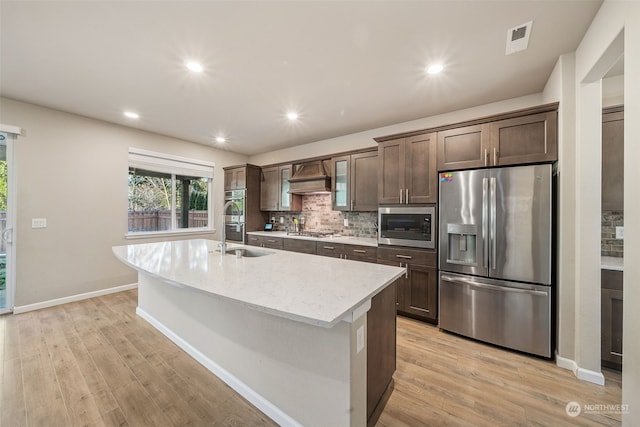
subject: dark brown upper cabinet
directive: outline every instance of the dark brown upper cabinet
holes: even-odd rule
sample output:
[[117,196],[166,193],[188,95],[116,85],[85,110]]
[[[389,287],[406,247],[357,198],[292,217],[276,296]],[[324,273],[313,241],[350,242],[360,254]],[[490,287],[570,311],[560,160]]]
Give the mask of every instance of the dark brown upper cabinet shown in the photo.
[[502,120],[459,127],[438,132],[438,171],[475,168],[495,166],[547,162],[557,160],[557,113],[556,110],[509,118]]
[[234,167],[232,168],[224,168],[224,190],[233,190],[242,189],[246,188],[246,167]]
[[545,162],[557,160],[557,111],[551,112],[541,113],[492,122],[491,127],[491,147],[490,156],[494,166]]
[[380,142],[378,148],[379,181],[378,186],[378,204],[420,204],[437,202],[436,140],[436,133],[429,133],[409,137]]
[[301,211],[301,197],[298,195],[293,195],[289,193],[289,178],[291,177],[293,168],[291,164],[262,168],[261,176],[260,211]]
[[602,135],[602,210],[622,211],[624,207],[624,112],[623,107],[614,107],[603,110]]
[[332,158],[332,202],[333,210],[350,211],[377,211],[378,205],[378,151],[371,151]]
[[438,153],[437,158],[438,170],[450,170],[483,167],[484,166],[489,166],[490,132],[488,124],[475,125],[456,128],[438,132]]

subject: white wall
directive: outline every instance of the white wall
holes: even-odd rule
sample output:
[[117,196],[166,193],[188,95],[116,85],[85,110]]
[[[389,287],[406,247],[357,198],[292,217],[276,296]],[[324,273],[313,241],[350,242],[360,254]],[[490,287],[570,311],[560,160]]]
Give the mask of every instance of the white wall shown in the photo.
[[[576,246],[599,244],[599,224],[587,230],[583,225],[596,223],[595,218],[600,216],[599,209],[593,210],[595,203],[589,202],[589,198],[598,198],[590,190],[600,187],[599,159],[601,146],[599,135],[601,120],[594,120],[596,115],[600,113],[602,96],[600,79],[617,59],[620,48],[617,37],[622,33],[625,66],[624,76],[625,126],[625,183],[640,182],[640,170],[635,163],[640,156],[640,122],[635,118],[640,117],[640,80],[634,76],[640,76],[640,2],[622,1],[605,1],[592,23],[576,52],[577,126],[577,145],[583,152],[578,152],[576,177],[581,186],[576,193],[578,230],[587,234],[577,236]],[[640,426],[640,336],[637,332],[637,327],[640,323],[640,312],[635,306],[640,299],[640,265],[637,261],[640,257],[640,190],[637,185],[625,185],[625,258],[624,273],[623,386],[622,403],[629,405],[629,413],[623,415],[623,426]],[[599,301],[599,276],[589,277],[592,267],[599,264],[599,253],[594,254],[591,249],[577,252],[576,268],[577,286],[581,293],[577,297],[576,323],[584,329],[576,332],[576,361],[590,363],[599,353],[600,344],[592,331],[584,330],[592,324],[590,309],[596,309],[593,300]],[[592,174],[590,168],[595,168],[599,171]]]
[[575,359],[575,300],[576,296],[575,265],[575,148],[575,55],[573,53],[560,56],[543,92],[543,103],[559,101],[558,122],[558,177],[557,198],[558,218],[557,231],[558,235],[557,272],[556,292],[557,298],[557,355],[558,365],[563,366],[562,359],[568,360],[571,365],[566,367],[574,368],[572,363]]
[[383,127],[343,136],[261,154],[251,156],[248,162],[258,165],[265,165],[331,154],[377,146],[373,138],[404,132],[412,131],[451,124],[515,110],[536,106],[542,104],[542,95],[538,93],[479,106]]
[[603,100],[603,108],[608,107],[622,105],[624,104],[624,76],[622,75],[607,78],[602,80]]
[[[214,162],[214,213],[221,212],[223,200],[223,167],[246,162],[246,157],[197,144],[95,120],[0,97],[3,124],[14,125],[23,128],[23,135],[18,137],[15,153],[18,189],[17,199],[16,250],[16,281],[15,306],[21,306],[132,283],[137,281],[135,272],[115,259],[111,252],[111,246],[145,241],[124,239],[127,229],[127,197],[128,147],[135,147]],[[44,229],[31,229],[31,218],[47,218],[48,227]],[[220,221],[217,214],[214,219],[216,225]]]

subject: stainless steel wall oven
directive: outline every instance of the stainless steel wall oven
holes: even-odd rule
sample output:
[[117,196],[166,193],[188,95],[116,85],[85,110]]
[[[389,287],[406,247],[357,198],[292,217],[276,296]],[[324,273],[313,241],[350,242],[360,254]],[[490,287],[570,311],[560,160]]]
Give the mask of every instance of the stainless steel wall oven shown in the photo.
[[246,190],[242,189],[243,190],[237,190],[225,191],[225,204],[232,199],[235,203],[228,206],[225,214],[225,224],[224,224],[227,240],[244,243],[245,229],[245,214]]

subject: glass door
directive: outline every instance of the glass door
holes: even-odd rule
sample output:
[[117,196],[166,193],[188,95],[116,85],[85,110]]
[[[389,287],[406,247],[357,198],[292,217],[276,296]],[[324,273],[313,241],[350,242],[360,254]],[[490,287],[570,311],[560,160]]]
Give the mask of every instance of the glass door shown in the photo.
[[349,176],[349,168],[350,156],[344,156],[332,159],[333,167],[333,173],[334,175],[332,183],[332,192],[333,210],[339,210],[348,211],[350,210],[350,206],[349,202],[350,198],[349,190],[348,186],[350,181]]
[[13,224],[14,214],[13,210],[14,182],[11,175],[12,168],[13,144],[15,140],[15,134],[3,132],[0,132],[0,315],[13,311],[14,291],[14,246],[13,242],[14,232]]

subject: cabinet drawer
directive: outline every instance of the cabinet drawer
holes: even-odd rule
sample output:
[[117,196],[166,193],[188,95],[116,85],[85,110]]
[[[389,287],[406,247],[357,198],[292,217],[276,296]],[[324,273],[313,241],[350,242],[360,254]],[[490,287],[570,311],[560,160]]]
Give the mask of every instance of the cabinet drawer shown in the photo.
[[355,245],[344,245],[344,252],[347,259],[355,260],[364,261],[376,262],[377,256],[377,248],[375,247]]
[[341,258],[344,252],[344,245],[340,243],[338,244],[328,242],[318,241],[316,244],[316,254],[318,255],[339,258]]
[[410,264],[436,267],[436,251],[415,249],[399,248],[395,247],[391,248],[383,247],[377,247],[377,258],[381,260],[400,262]]
[[308,240],[297,239],[286,238],[284,241],[284,250],[303,253],[312,254],[316,254],[316,242]]
[[257,246],[261,246],[263,242],[263,236],[253,235],[248,234],[247,237],[247,244],[250,245]]
[[283,249],[283,241],[284,239],[280,237],[264,237],[263,240],[263,246],[268,248],[277,249]]

